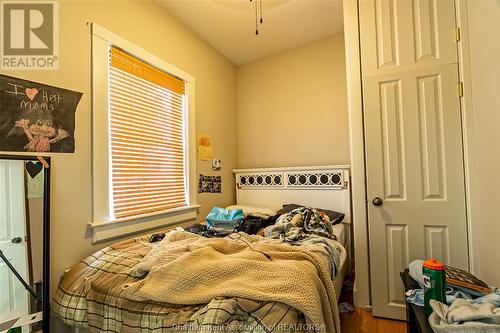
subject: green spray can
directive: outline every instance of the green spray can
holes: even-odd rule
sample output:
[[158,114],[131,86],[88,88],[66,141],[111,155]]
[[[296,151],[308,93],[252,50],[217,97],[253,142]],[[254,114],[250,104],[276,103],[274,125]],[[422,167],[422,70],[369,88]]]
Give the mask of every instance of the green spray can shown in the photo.
[[433,299],[446,304],[445,284],[446,280],[445,269],[444,264],[433,258],[428,260],[424,261],[423,266],[424,294],[424,307],[426,316],[429,317],[432,312],[432,309],[429,302]]

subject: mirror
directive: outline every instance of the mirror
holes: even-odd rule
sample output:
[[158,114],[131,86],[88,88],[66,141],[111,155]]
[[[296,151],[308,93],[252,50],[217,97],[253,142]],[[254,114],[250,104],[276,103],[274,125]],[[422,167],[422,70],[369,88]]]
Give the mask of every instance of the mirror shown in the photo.
[[[40,332],[49,332],[49,201],[49,175],[50,168],[44,167],[37,157],[23,156],[8,156],[0,155],[0,332],[17,333]],[[44,158],[48,167],[50,162],[50,158]]]

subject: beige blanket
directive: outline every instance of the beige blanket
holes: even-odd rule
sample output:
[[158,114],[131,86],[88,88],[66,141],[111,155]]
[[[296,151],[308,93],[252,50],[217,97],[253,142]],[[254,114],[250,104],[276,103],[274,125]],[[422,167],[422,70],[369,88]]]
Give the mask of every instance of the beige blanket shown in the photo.
[[233,297],[217,298],[206,304],[190,305],[176,305],[163,302],[137,301],[123,298],[124,285],[139,281],[133,272],[157,246],[148,242],[151,234],[122,241],[100,250],[85,258],[72,268],[62,279],[52,304],[52,311],[67,324],[74,327],[87,328],[90,332],[151,333],[218,333],[222,332],[247,333],[288,333],[293,332],[297,333],[314,332],[314,327],[306,327],[306,320],[303,313],[283,303],[270,301],[265,302]]
[[241,234],[241,239],[217,238],[204,238],[192,239],[179,231],[178,237],[166,237],[145,260],[141,269],[150,271],[146,278],[135,283],[125,285],[122,295],[132,300],[141,301],[149,300],[174,304],[203,304],[219,297],[236,297],[259,301],[276,301],[289,305],[305,314],[308,324],[314,325],[318,332],[340,333],[338,313],[334,288],[326,256],[321,247],[312,245],[294,246],[275,240]]

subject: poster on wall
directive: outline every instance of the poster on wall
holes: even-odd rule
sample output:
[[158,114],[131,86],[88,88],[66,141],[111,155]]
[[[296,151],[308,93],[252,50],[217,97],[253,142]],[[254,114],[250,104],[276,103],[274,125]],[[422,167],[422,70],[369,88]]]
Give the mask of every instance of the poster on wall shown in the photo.
[[74,137],[76,108],[83,94],[81,93],[40,83],[3,75],[0,75],[0,151],[37,152],[50,152],[73,153],[75,148],[75,141]]
[[197,141],[198,151],[198,157],[200,160],[204,160],[209,161],[212,157],[212,139],[210,136],[206,135],[198,135]]
[[198,193],[221,193],[221,176],[209,176],[201,174],[199,174],[198,191]]

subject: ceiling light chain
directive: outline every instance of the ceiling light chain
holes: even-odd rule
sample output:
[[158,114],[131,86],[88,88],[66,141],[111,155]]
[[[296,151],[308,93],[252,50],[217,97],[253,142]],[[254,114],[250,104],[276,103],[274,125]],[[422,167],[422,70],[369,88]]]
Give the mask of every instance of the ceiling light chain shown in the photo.
[[259,1],[260,7],[260,22],[262,25],[263,21],[263,0],[261,0]]
[[[255,29],[256,27],[255,34],[257,35],[259,34],[258,25],[258,23],[262,24],[263,22],[263,0],[257,0],[253,3],[255,3]],[[251,3],[254,0],[250,0]]]

